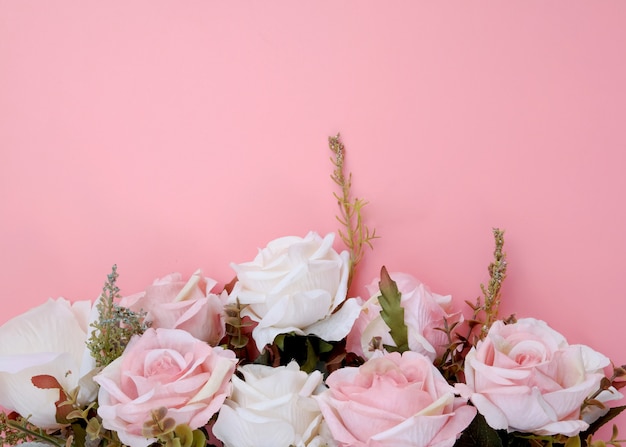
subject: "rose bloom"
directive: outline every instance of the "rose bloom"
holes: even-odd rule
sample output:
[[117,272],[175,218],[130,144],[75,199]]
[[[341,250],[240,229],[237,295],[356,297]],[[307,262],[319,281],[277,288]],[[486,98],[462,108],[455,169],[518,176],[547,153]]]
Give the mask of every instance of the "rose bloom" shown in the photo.
[[[456,384],[461,394],[469,398],[492,428],[533,433],[539,435],[561,434],[572,437],[588,427],[587,422],[581,420],[580,408],[585,398],[597,390],[603,376],[603,368],[610,363],[608,358],[586,346],[580,345],[569,345],[563,336],[549,327],[545,322],[526,317],[506,326],[502,321],[495,322],[484,339],[467,354],[465,361],[466,384]],[[618,392],[612,398],[622,398]]]
[[102,419],[104,428],[116,431],[123,443],[132,447],[145,447],[154,442],[143,430],[144,424],[153,422],[153,412],[162,408],[168,409],[166,417],[174,419],[177,425],[186,424],[192,429],[204,426],[219,409],[231,389],[230,380],[236,365],[236,358],[234,352],[217,347],[212,347],[183,330],[173,329],[149,329],[142,335],[133,337],[122,355],[103,369],[94,379],[100,385],[98,414]]
[[214,346],[218,344],[225,333],[225,327],[223,309],[227,296],[226,291],[220,296],[210,292],[217,283],[212,279],[205,277],[199,269],[192,275],[188,281],[183,281],[181,274],[174,273],[157,280],[143,292],[125,297],[120,300],[120,305],[135,311],[143,310],[147,313],[146,320],[151,322],[153,328],[184,329],[195,337],[205,341]]
[[257,346],[260,351],[278,335],[293,332],[300,335],[313,334],[327,341],[336,341],[346,337],[359,313],[360,306],[354,299],[346,299],[349,270],[349,254],[345,251],[340,254],[333,249],[334,233],[323,238],[311,231],[305,238],[295,237],[285,237],[274,240],[261,250],[253,261],[240,264],[230,264],[237,274],[238,281],[229,297],[229,301],[247,305],[240,314],[258,323],[252,334]]
[[[437,328],[444,328],[444,318],[451,324],[462,321],[462,312],[451,313],[452,299],[450,295],[444,296],[433,293],[422,283],[411,275],[403,273],[391,273],[391,277],[396,283],[401,294],[401,301],[404,312],[410,350],[421,353],[433,361],[444,352],[448,344],[447,334]],[[371,342],[374,337],[379,338],[382,344],[396,346],[389,333],[389,328],[380,315],[381,307],[379,303],[380,292],[378,282],[380,280],[376,279],[366,288],[372,297],[363,305],[362,310],[347,340],[347,346],[348,350],[364,357],[371,357],[373,352]]]
[[29,422],[45,429],[54,429],[65,425],[57,422],[57,409],[55,403],[65,401],[64,393],[69,393],[80,385],[78,400],[79,404],[87,404],[96,398],[96,387],[90,379],[96,364],[85,346],[92,309],[92,302],[82,301],[72,303],[62,298],[55,300],[50,299],[46,302],[10,320],[0,327],[0,406],[7,410],[16,412],[25,417],[30,415]]
[[318,405],[312,397],[323,390],[322,375],[318,370],[308,374],[300,370],[297,362],[293,361],[287,365],[274,368],[262,365],[248,364],[238,368],[245,380],[233,376],[233,393],[219,412],[218,418],[213,428],[213,434],[224,443],[226,447],[268,447],[283,446],[312,447],[334,445],[329,433],[324,433],[321,413]]
[[407,351],[403,353],[379,353],[359,367],[346,367],[335,371],[325,380],[329,389],[317,398],[324,417],[336,441],[343,447],[398,447],[453,446],[457,438],[473,419],[477,410],[468,405],[465,400],[455,397],[454,388],[450,386],[428,358],[416,352]]

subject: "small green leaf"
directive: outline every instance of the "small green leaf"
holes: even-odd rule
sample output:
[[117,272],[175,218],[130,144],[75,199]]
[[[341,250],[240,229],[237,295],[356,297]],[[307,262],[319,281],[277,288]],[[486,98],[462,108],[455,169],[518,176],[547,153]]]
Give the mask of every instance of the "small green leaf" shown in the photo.
[[568,438],[564,445],[564,447],[581,447],[581,440],[579,436],[574,436],[569,438]]
[[327,353],[332,351],[334,347],[332,344],[325,341],[321,339],[319,339],[319,352],[320,354]]
[[382,308],[380,312],[381,317],[390,329],[389,333],[397,346],[385,346],[389,351],[404,352],[409,350],[408,341],[408,330],[404,320],[404,309],[401,304],[401,294],[398,289],[397,285],[391,278],[386,268],[383,266],[381,270],[381,278],[379,284],[381,295],[379,298],[379,302]]
[[274,344],[278,347],[280,351],[284,351],[285,349],[285,337],[288,335],[286,334],[280,334],[276,336],[274,340]]
[[319,360],[319,358],[315,351],[314,347],[309,338],[306,338],[306,347],[307,351],[306,362],[301,366],[301,370],[306,371],[304,372],[310,373],[315,370]]

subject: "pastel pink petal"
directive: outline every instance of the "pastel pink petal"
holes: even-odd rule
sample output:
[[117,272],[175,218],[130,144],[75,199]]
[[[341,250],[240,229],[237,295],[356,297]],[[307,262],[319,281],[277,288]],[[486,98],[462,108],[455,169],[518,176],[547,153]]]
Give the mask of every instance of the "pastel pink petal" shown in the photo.
[[[374,389],[361,394],[353,394],[350,396],[353,402],[360,404],[366,407],[374,407],[379,411],[390,414],[392,413],[404,417],[408,417],[430,406],[433,402],[432,398],[429,393],[422,390],[420,385],[412,384],[406,387],[399,387],[394,383],[385,383],[384,376],[381,381],[376,384]],[[411,395],[411,399],[405,398],[409,394]]]
[[510,386],[514,385],[520,381],[526,380],[530,374],[529,370],[513,369],[508,369],[485,365],[486,364],[476,361],[472,361],[470,360],[472,369],[473,367],[475,386],[477,391],[482,389],[490,384],[494,384],[502,386]]
[[134,310],[138,310],[144,306],[140,304],[145,296],[145,291],[126,296],[121,298],[119,302],[120,306],[126,307]]
[[[425,447],[430,446],[433,439],[442,429],[448,421],[450,416],[446,415],[440,416],[414,416],[403,421],[399,424],[385,431],[378,433],[371,437],[370,445],[375,446],[379,445],[384,446],[398,446]],[[452,446],[456,438],[456,434],[449,445]]]
[[476,407],[478,412],[483,415],[488,425],[496,430],[505,429],[509,426],[507,417],[499,407],[495,405],[485,396],[481,394],[475,394],[471,395],[471,403]]
[[343,384],[346,383],[353,383],[357,377],[360,373],[359,368],[355,367],[345,367],[337,370],[332,373],[327,377],[325,382],[328,387],[333,391],[340,391]]
[[[558,416],[552,407],[544,401],[540,391],[536,388],[532,388],[530,392],[526,392],[515,394],[516,389],[508,390],[507,388],[508,393],[500,392],[491,393],[486,396],[489,399],[505,413],[510,428],[519,431],[532,431],[551,422],[558,420]],[[479,412],[482,413],[481,408],[477,405]]]
[[545,435],[562,434],[569,437],[574,436],[585,430],[589,427],[589,424],[579,419],[562,421],[549,423],[545,425],[538,430],[535,431],[536,434],[541,435]]
[[547,404],[551,406],[557,413],[561,419],[578,410],[586,397],[596,390],[603,375],[598,374],[594,376],[589,377],[583,382],[575,386],[550,393],[543,394],[543,398]]
[[477,408],[467,405],[463,405],[455,409],[455,410],[448,422],[432,440],[432,447],[448,447],[453,445],[460,434],[468,427],[475,417],[477,413]]
[[340,402],[333,402],[333,406],[346,430],[350,432],[353,437],[362,440],[366,440],[377,434],[385,431],[397,425],[406,419],[405,417],[392,413],[382,411],[378,408],[352,401]]
[[178,424],[188,424],[192,429],[196,429],[205,426],[209,421],[221,408],[226,398],[225,394],[220,395],[216,395],[209,405],[187,405],[180,409],[174,408],[167,412],[175,419]]
[[326,423],[335,440],[347,446],[363,446],[366,444],[361,440],[362,438],[358,432],[359,437],[352,433],[345,425],[340,412],[330,396],[330,392],[327,391],[315,397],[316,402],[317,401]]

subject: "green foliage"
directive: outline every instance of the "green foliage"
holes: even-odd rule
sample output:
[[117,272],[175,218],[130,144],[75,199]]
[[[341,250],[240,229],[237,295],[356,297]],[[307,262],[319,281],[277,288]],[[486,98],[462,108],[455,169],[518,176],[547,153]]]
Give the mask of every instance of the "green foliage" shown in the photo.
[[99,313],[99,319],[91,325],[94,329],[87,343],[98,367],[104,367],[119,357],[123,352],[133,335],[141,335],[150,326],[145,320],[145,312],[137,313],[118,305],[115,301],[120,298],[119,289],[116,284],[118,276],[116,264],[112,268],[112,273],[108,275],[101,295],[97,303],[97,309]]
[[340,210],[340,215],[336,217],[345,230],[338,229],[338,234],[350,252],[350,259],[351,263],[350,268],[349,283],[351,282],[356,266],[361,260],[364,254],[365,245],[372,247],[371,241],[377,237],[375,230],[371,231],[363,222],[362,215],[362,209],[368,202],[358,198],[352,199],[351,194],[351,190],[352,174],[345,175],[345,148],[340,138],[339,134],[333,137],[329,137],[329,147],[334,154],[334,158],[330,158],[335,167],[331,178],[341,189],[341,195],[334,193],[335,198],[337,199]]
[[41,442],[53,445],[59,447],[64,447],[65,441],[56,438],[48,434],[43,430],[29,423],[27,418],[20,417],[10,418],[4,413],[0,413],[0,442],[4,445],[14,446],[26,442]]
[[380,315],[390,329],[389,333],[397,346],[384,345],[385,349],[390,352],[404,352],[409,350],[408,339],[408,330],[404,318],[404,309],[401,303],[401,295],[396,284],[389,275],[387,269],[383,266],[381,270],[381,278],[379,282],[379,287],[381,294],[378,299],[381,307]]
[[225,321],[226,333],[228,341],[228,347],[236,351],[240,350],[246,347],[249,341],[249,337],[245,333],[246,328],[250,328],[253,324],[252,322],[245,322],[241,317],[241,311],[243,308],[237,298],[236,303],[228,304],[224,307],[225,315]]
[[481,414],[477,414],[476,416],[457,441],[454,445],[454,447],[503,447],[502,441],[496,431],[488,425],[485,419]]
[[345,339],[337,342],[328,342],[314,335],[298,335],[290,332],[289,334],[279,334],[271,345],[267,345],[262,354],[257,357],[254,363],[273,367],[284,366],[295,360],[299,365],[301,370],[310,373],[317,370],[323,373],[326,378],[332,371],[347,366],[357,366],[363,363],[363,359],[351,353],[347,353],[345,347]]

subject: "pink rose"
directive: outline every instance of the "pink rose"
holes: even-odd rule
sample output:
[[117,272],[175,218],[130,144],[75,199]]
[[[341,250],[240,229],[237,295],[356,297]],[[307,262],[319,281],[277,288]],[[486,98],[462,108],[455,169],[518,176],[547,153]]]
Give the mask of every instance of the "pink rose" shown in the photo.
[[172,329],[150,329],[141,336],[133,337],[122,355],[106,367],[94,379],[100,386],[98,397],[99,406],[98,413],[102,419],[104,428],[116,431],[123,443],[132,447],[146,447],[156,440],[143,431],[144,424],[152,422],[154,412],[163,408],[167,409],[166,417],[174,419],[176,425],[187,424],[192,430],[204,426],[220,408],[231,388],[230,380],[236,365],[236,358],[233,352],[217,347],[212,347],[182,330]]
[[466,404],[465,400],[455,397],[454,388],[450,386],[428,358],[418,353],[408,351],[404,353],[378,354],[360,367],[347,367],[335,371],[325,380],[329,389],[317,397],[320,408],[333,436],[340,446],[397,447],[453,446],[460,433],[470,424],[476,413],[476,409]]
[[174,273],[157,280],[143,292],[122,298],[119,304],[134,311],[142,310],[147,312],[147,320],[152,322],[153,328],[183,329],[199,339],[207,342],[214,346],[218,344],[225,333],[223,310],[228,294],[224,291],[221,296],[211,293],[211,289],[216,285],[216,281],[203,276],[199,269],[186,281],[182,281],[182,275]]
[[569,345],[563,336],[549,327],[545,322],[527,317],[507,326],[499,320],[492,325],[485,339],[469,352],[465,360],[466,384],[457,384],[457,389],[474,404],[492,428],[534,433],[540,435],[561,434],[572,437],[589,426],[581,419],[580,408],[585,398],[598,389],[603,373],[603,368],[610,363],[608,358],[586,346],[580,345]]
[[[433,361],[444,352],[448,344],[447,334],[437,328],[444,328],[444,317],[450,324],[463,320],[460,312],[450,313],[452,300],[450,295],[444,296],[433,293],[422,283],[412,276],[404,273],[391,273],[391,277],[396,283],[402,295],[401,302],[405,310],[405,321],[408,331],[409,347],[411,351],[419,352],[428,357]],[[365,357],[371,357],[372,353],[371,342],[374,337],[379,337],[382,344],[396,345],[389,334],[389,328],[380,315],[381,307],[378,300],[380,293],[378,284],[379,280],[375,279],[367,288],[372,297],[363,305],[361,313],[347,339],[347,349],[352,352]]]

